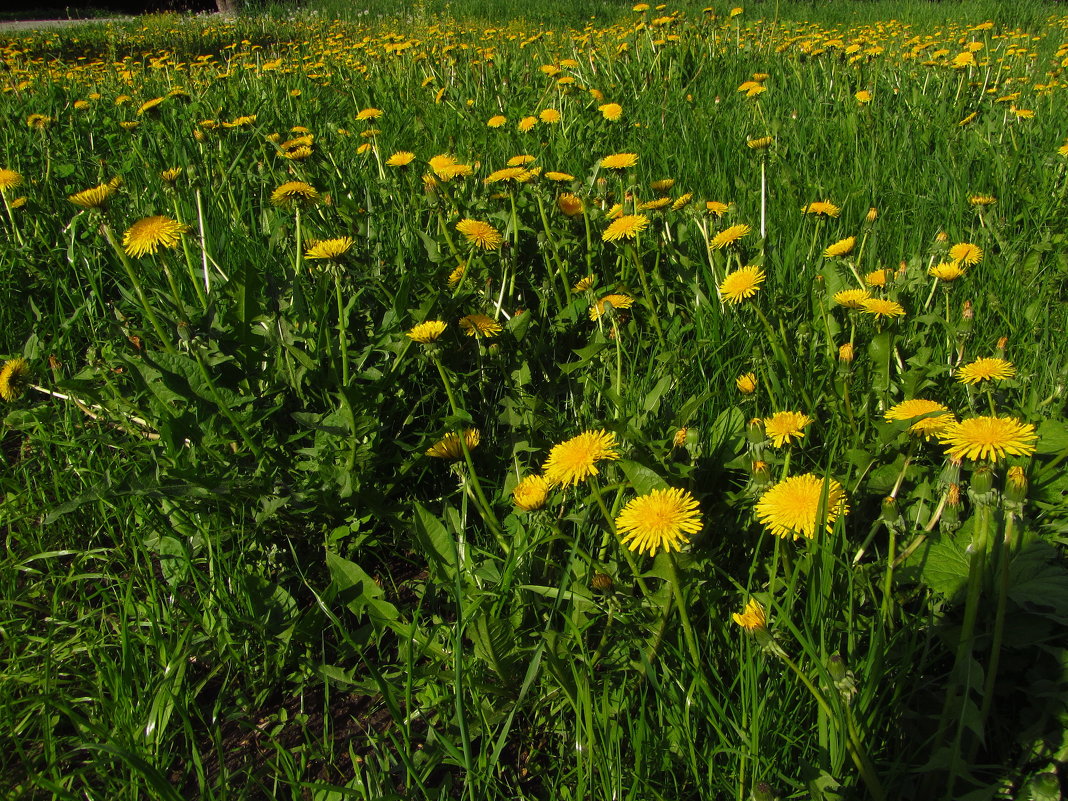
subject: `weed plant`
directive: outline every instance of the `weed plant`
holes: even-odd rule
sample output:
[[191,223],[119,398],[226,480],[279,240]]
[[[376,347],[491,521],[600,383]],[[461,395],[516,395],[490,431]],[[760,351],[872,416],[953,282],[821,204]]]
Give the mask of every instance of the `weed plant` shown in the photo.
[[534,798],[1056,798],[1065,749],[1066,500],[1065,339],[1068,17],[1036,13],[1019,29],[984,5],[952,4],[953,19],[859,16],[858,4],[761,4],[751,9],[646,7],[557,28],[532,12],[524,22],[479,23],[474,8],[417,8],[404,18],[147,18],[134,24],[26,34],[4,41],[0,128],[0,353],[1,357],[0,770],[9,798]]

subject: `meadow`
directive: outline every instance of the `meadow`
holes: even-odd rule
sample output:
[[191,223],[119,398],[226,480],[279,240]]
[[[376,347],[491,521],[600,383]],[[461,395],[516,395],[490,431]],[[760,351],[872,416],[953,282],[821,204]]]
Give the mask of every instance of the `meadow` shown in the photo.
[[129,23],[0,35],[0,534],[0,790],[10,799],[890,799],[1061,799],[1068,723],[1067,398],[1068,13],[1058,4],[945,3],[557,4],[459,3],[372,6],[372,14],[275,7],[233,19],[150,16]]

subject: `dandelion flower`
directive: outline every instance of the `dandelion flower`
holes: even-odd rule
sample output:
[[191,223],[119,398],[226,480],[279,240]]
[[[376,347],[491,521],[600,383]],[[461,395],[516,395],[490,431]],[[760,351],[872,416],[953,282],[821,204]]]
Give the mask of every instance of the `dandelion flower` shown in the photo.
[[631,307],[634,301],[632,297],[622,294],[610,294],[601,298],[589,308],[589,318],[594,321],[598,319],[604,315],[609,307],[615,309],[626,309]]
[[943,262],[928,269],[929,274],[945,282],[951,282],[956,280],[965,274],[965,270],[960,266],[960,262]]
[[770,136],[763,137],[747,140],[747,147],[753,150],[758,151],[766,150],[768,148],[774,143],[774,137]]
[[547,171],[543,176],[548,180],[556,182],[568,182],[574,180],[574,176],[567,173],[556,171]]
[[623,239],[632,239],[649,225],[649,219],[643,215],[623,215],[614,220],[602,234],[602,241],[613,242]]
[[974,195],[969,197],[969,205],[976,207],[986,207],[997,203],[996,197],[989,195]]
[[790,443],[795,438],[799,440],[805,436],[804,428],[814,421],[802,412],[786,411],[775,413],[772,417],[764,419],[765,432],[775,447],[782,447]]
[[538,122],[538,118],[533,116],[528,116],[521,119],[517,126],[517,130],[522,133],[527,132],[534,128]]
[[507,123],[507,118],[502,115],[496,115],[487,120],[487,127],[494,128],[499,128],[503,126]]
[[614,434],[603,430],[594,431],[590,430],[578,435],[562,443],[553,446],[543,466],[544,479],[551,485],[567,484],[576,484],[590,476],[599,474],[595,463],[602,460],[616,460],[620,456],[615,449],[617,445]]
[[675,185],[676,180],[672,178],[666,178],[664,179],[660,179],[650,182],[650,188],[659,193],[666,193]]
[[615,525],[623,544],[633,551],[654,556],[662,550],[667,552],[676,551],[689,540],[687,535],[699,532],[702,524],[697,501],[687,490],[672,488],[668,489],[654,489],[649,493],[633,499],[626,504],[616,518]]
[[572,292],[579,293],[588,291],[596,285],[596,276],[589,274],[575,283],[575,284],[572,288]]
[[366,120],[372,120],[381,117],[383,113],[380,109],[371,107],[360,110],[354,119],[361,121]]
[[865,289],[852,289],[836,292],[832,299],[839,305],[852,309],[858,309],[862,308],[862,303],[870,298],[870,293]]
[[468,243],[485,250],[495,250],[501,247],[503,239],[499,231],[487,222],[466,218],[456,224],[456,230],[463,235]]
[[608,103],[598,107],[598,109],[602,114],[605,120],[612,122],[616,122],[621,118],[623,111],[622,105],[615,103]]
[[706,213],[716,217],[722,217],[724,213],[728,210],[729,204],[717,201],[707,201],[705,205]]
[[464,316],[459,321],[459,325],[467,336],[491,338],[500,333],[503,329],[501,325],[494,319],[486,315],[477,313]]
[[387,158],[385,162],[386,166],[398,168],[408,166],[415,158],[415,154],[408,151],[397,151]]
[[463,457],[463,443],[469,451],[478,445],[480,441],[480,433],[478,429],[470,428],[464,431],[462,443],[460,436],[454,432],[450,432],[432,446],[425,451],[426,455],[431,457],[452,460],[457,460]]
[[0,193],[6,193],[7,190],[15,188],[22,184],[23,178],[21,174],[13,170],[5,168],[0,168]]
[[905,315],[905,309],[897,302],[879,298],[870,298],[861,302],[861,309],[866,313],[874,315],[878,319],[885,317],[891,318]]
[[315,188],[305,182],[297,181],[291,181],[282,184],[272,192],[270,202],[274,205],[280,207],[315,203],[319,198],[319,193]]
[[873,96],[871,92],[866,90],[857,91],[854,96],[858,104],[863,105],[869,104],[872,100]]
[[949,253],[951,259],[969,266],[973,266],[981,261],[983,257],[983,252],[978,246],[968,243],[958,243],[951,247]]
[[955,422],[955,418],[946,406],[935,401],[917,398],[904,401],[893,406],[885,412],[884,417],[887,421],[904,421],[920,418],[908,428],[908,432],[923,436],[928,439],[945,428],[949,424]]
[[672,198],[665,196],[649,201],[643,202],[638,206],[638,210],[658,210],[664,208],[672,203]]
[[974,460],[985,459],[997,461],[1007,455],[1027,455],[1034,452],[1037,438],[1034,426],[1009,417],[980,416],[947,425],[938,435],[948,458],[958,460],[965,458]]
[[557,197],[557,206],[561,212],[567,216],[572,217],[577,216],[583,213],[584,207],[583,201],[578,197],[571,193],[563,193]]
[[736,613],[732,613],[732,620],[739,625],[748,631],[753,631],[766,628],[767,620],[765,611],[759,602],[751,598],[747,603],[744,612],[740,614]]
[[765,273],[759,266],[749,265],[727,274],[717,287],[721,298],[725,303],[738,304],[754,296],[765,279]]
[[852,236],[839,240],[826,248],[824,254],[824,258],[834,258],[849,255],[854,249],[856,242],[856,238]]
[[519,165],[514,167],[508,167],[491,172],[483,181],[486,185],[503,181],[514,180],[526,172],[524,168]]
[[1001,381],[1013,377],[1015,373],[1015,367],[1011,362],[1000,358],[980,358],[960,368],[956,379],[963,384],[977,384],[984,380]]
[[541,121],[546,124],[558,124],[561,122],[562,116],[560,112],[556,109],[549,108],[541,111],[538,116]]
[[974,121],[978,116],[978,112],[973,111],[967,115],[963,118],[957,123],[958,127],[964,127],[968,125]]
[[101,209],[105,207],[115,190],[111,183],[107,182],[71,195],[67,198],[71,203],[84,209]]
[[867,285],[871,287],[885,287],[887,282],[887,271],[884,269],[878,269],[868,273],[864,276],[864,280]]
[[710,249],[715,250],[721,249],[730,246],[746,235],[750,233],[751,227],[746,224],[738,224],[723,230],[716,234],[711,240],[709,245]]
[[803,213],[829,217],[838,217],[840,213],[840,208],[832,203],[825,201],[816,201],[808,204],[801,209]]
[[304,256],[309,259],[321,259],[338,260],[348,252],[354,244],[354,240],[348,236],[331,239],[318,241],[308,248]]
[[735,380],[736,387],[741,394],[746,395],[750,395],[755,392],[757,385],[757,379],[755,373],[750,372],[738,376]]
[[687,206],[693,200],[693,193],[685,193],[677,198],[671,205],[671,211],[678,211]]
[[600,167],[608,169],[616,169],[621,170],[633,167],[637,164],[638,156],[632,153],[617,153],[602,158],[600,162]]
[[526,166],[532,163],[536,160],[535,156],[527,154],[521,154],[509,158],[506,166],[511,167],[521,167]]
[[55,120],[52,117],[38,113],[28,115],[26,122],[28,127],[35,130],[43,130]]
[[26,385],[29,373],[29,365],[25,358],[17,357],[5,362],[0,370],[0,398],[8,402],[16,400],[22,393]]
[[466,271],[466,264],[461,264],[453,269],[447,278],[447,284],[449,288],[455,288],[459,283],[463,277]]
[[830,533],[837,518],[848,512],[844,490],[838,482],[830,478],[824,479],[812,474],[804,474],[785,479],[772,487],[762,495],[756,506],[756,517],[770,533],[783,538],[791,536],[796,539],[803,537],[811,539],[816,535],[817,516],[822,506],[825,511],[825,528]]
[[447,328],[447,323],[439,320],[434,320],[422,322],[406,332],[406,336],[418,343],[423,344],[429,344],[436,341]]
[[532,474],[525,477],[517,484],[512,493],[513,501],[516,506],[525,511],[532,511],[544,507],[551,486],[542,475]]
[[174,248],[178,246],[180,236],[189,231],[188,227],[168,217],[161,215],[157,215],[137,221],[125,232],[122,243],[125,251],[128,255],[135,257],[141,257],[147,254],[155,254],[160,246],[168,248]]

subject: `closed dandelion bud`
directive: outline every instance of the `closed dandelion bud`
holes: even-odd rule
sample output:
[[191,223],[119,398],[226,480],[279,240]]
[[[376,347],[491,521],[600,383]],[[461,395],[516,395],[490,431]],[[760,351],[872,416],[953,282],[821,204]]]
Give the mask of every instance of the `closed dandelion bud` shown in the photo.
[[866,222],[870,224],[875,222],[878,217],[878,212],[875,207],[871,207],[867,213],[865,218]]
[[828,671],[832,680],[836,683],[841,681],[847,677],[848,673],[840,654],[835,653],[828,659]]
[[766,437],[763,420],[760,418],[752,418],[747,427],[747,439],[752,444],[762,444],[766,439]]
[[974,495],[985,495],[991,491],[993,487],[993,470],[989,467],[984,465],[977,468],[973,473],[970,485],[970,489]]
[[832,679],[835,688],[839,693],[843,703],[849,704],[857,691],[855,678],[852,672],[847,669],[841,656],[836,653],[831,656],[828,661],[828,671]]
[[613,590],[614,584],[612,577],[604,573],[596,573],[591,580],[591,586],[595,591],[602,592],[607,592]]
[[1007,343],[1007,337],[1003,336],[997,341],[996,348],[1002,358],[1003,358]]
[[953,483],[948,486],[946,500],[940,520],[940,530],[945,533],[950,533],[956,531],[960,526],[961,505],[960,488],[959,484]]
[[960,495],[960,485],[956,483],[951,483],[947,490],[947,499],[946,504],[947,508],[951,507],[955,508],[959,508],[961,504]]
[[840,346],[838,356],[839,361],[846,364],[852,363],[854,359],[854,348],[852,343],[847,342]]
[[949,240],[948,234],[944,231],[940,231],[936,237],[936,242],[943,244],[948,242]]
[[896,498],[889,496],[882,501],[881,520],[888,526],[893,526],[900,520],[901,516],[896,502]]
[[753,787],[752,794],[752,801],[778,801],[778,797],[772,790],[769,784],[765,782],[759,782]]
[[1021,505],[1027,495],[1028,485],[1028,481],[1024,469],[1018,465],[1010,468],[1007,474],[1004,493],[1004,498],[1007,503]]
[[754,485],[758,490],[768,487],[773,483],[768,463],[762,460],[757,460],[752,463],[751,470],[751,477]]

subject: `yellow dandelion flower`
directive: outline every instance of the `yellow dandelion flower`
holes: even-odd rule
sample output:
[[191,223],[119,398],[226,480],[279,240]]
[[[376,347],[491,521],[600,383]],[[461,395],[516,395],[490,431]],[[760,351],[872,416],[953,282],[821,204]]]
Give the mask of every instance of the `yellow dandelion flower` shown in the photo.
[[23,181],[22,175],[16,171],[5,168],[0,168],[0,193],[5,193],[10,189],[18,187]]
[[737,304],[754,296],[760,288],[766,277],[764,271],[757,265],[746,266],[727,274],[717,287],[721,298],[725,303]]
[[705,205],[706,213],[716,217],[721,217],[729,210],[729,204],[717,201],[707,201]]
[[864,277],[865,284],[871,287],[881,288],[886,286],[888,277],[887,269],[877,269],[866,274]]
[[469,451],[476,447],[480,441],[480,433],[478,429],[470,428],[463,431],[463,440],[454,432],[450,432],[424,452],[427,456],[450,460],[457,460],[463,458],[463,443]]
[[618,121],[622,117],[623,109],[621,105],[616,103],[608,103],[600,106],[598,108],[605,120],[612,122]]
[[676,181],[672,178],[666,178],[664,179],[660,179],[650,182],[650,188],[657,193],[666,193],[675,185]]
[[459,321],[460,328],[469,336],[483,338],[492,338],[501,332],[503,328],[497,321],[486,315],[477,313],[464,316]]
[[854,249],[856,242],[856,238],[852,236],[839,240],[826,248],[824,252],[824,258],[831,258],[842,257],[850,254]]
[[687,206],[693,200],[693,193],[685,193],[677,198],[671,205],[671,211],[678,211]]
[[751,227],[746,224],[738,224],[725,229],[714,236],[709,245],[710,249],[716,250],[724,248],[734,244],[743,237],[750,233]]
[[503,181],[515,180],[524,174],[527,171],[522,167],[508,167],[491,172],[484,180],[485,185]]
[[780,448],[792,443],[793,439],[803,439],[805,435],[804,428],[813,422],[812,418],[800,412],[789,411],[777,412],[763,421],[767,437],[771,440],[773,445]]
[[550,486],[542,475],[532,474],[525,477],[517,484],[512,493],[513,501],[516,506],[525,511],[533,511],[543,507],[548,497]]
[[905,309],[897,302],[879,298],[869,298],[861,303],[861,309],[866,313],[874,315],[878,319],[885,317],[891,318],[906,315]]
[[465,237],[468,243],[485,250],[496,250],[500,248],[503,242],[503,237],[495,227],[486,222],[465,218],[456,224],[456,230]]
[[546,124],[558,124],[561,122],[562,116],[558,110],[550,108],[541,111],[538,116],[539,116],[540,121]]
[[677,430],[673,437],[672,441],[674,447],[683,447],[686,443],[689,430],[687,427],[682,427]]
[[740,614],[736,613],[732,613],[732,620],[740,626],[750,632],[758,630],[765,629],[767,624],[767,619],[765,611],[759,602],[751,598],[747,603],[744,612]]
[[567,173],[556,171],[547,171],[543,176],[548,180],[556,182],[568,182],[574,180],[574,176]]
[[165,97],[157,97],[142,103],[137,112],[138,115],[143,115],[157,109],[164,101]]
[[656,210],[662,209],[673,203],[672,198],[665,196],[641,203],[637,207],[639,211]]
[[309,247],[305,254],[305,258],[312,259],[340,260],[354,245],[354,239],[347,237],[335,238],[316,242]]
[[84,209],[101,209],[105,207],[115,191],[110,182],[107,182],[71,195],[67,198],[71,203]]
[[522,133],[528,132],[534,128],[538,122],[538,118],[533,116],[528,116],[521,119],[517,126],[517,130]]
[[855,93],[854,96],[858,104],[865,105],[871,103],[873,96],[871,92],[866,90],[860,90]]
[[577,216],[583,213],[584,207],[583,201],[575,195],[570,193],[563,193],[557,197],[557,207],[565,215],[570,217]]
[[291,181],[282,184],[272,192],[270,202],[277,207],[299,205],[315,203],[319,198],[319,192],[309,184],[299,181]]
[[617,169],[621,170],[633,167],[637,164],[638,156],[633,153],[619,153],[612,154],[601,159],[600,166],[606,169]]
[[593,288],[596,284],[596,278],[592,273],[579,280],[572,288],[572,292],[579,293],[585,292]]
[[980,358],[960,368],[957,375],[957,380],[962,383],[969,384],[977,384],[984,380],[999,381],[1009,379],[1015,375],[1015,367],[1011,362],[1000,358]]
[[25,358],[18,357],[5,361],[0,371],[0,399],[10,402],[19,398],[24,390],[30,372],[28,363]]
[[406,332],[406,336],[414,341],[421,344],[429,344],[436,341],[443,333],[446,329],[448,324],[446,322],[438,320],[424,321]]
[[360,110],[354,119],[361,121],[366,120],[377,119],[382,116],[383,112],[379,109],[371,107]]
[[[756,517],[771,534],[784,538],[814,538],[818,524],[822,522],[828,533],[832,531],[836,520],[848,512],[844,490],[838,482],[830,478],[824,479],[812,474],[804,474],[785,479],[767,490],[761,497],[756,506]],[[824,521],[817,521],[821,507],[824,511]]]
[[178,245],[180,236],[188,232],[189,227],[163,215],[156,215],[136,221],[125,233],[122,242],[125,252],[129,255],[135,257],[141,257],[147,254],[154,254],[158,251],[159,247],[174,248]]
[[449,288],[455,288],[460,282],[466,271],[466,264],[461,264],[453,269],[450,273],[447,279],[447,284]]
[[862,308],[863,302],[870,298],[870,294],[868,290],[864,289],[852,289],[836,292],[833,299],[837,304],[850,309],[858,309]]
[[26,123],[29,128],[36,130],[43,130],[55,120],[52,117],[37,113],[28,115]]
[[506,166],[511,167],[521,167],[526,166],[536,161],[536,157],[528,154],[520,154],[512,157],[508,159]]
[[968,201],[971,206],[978,207],[986,207],[997,203],[996,197],[991,195],[971,195]]
[[762,151],[767,149],[774,143],[774,137],[770,136],[766,136],[747,140],[746,144],[748,148],[757,151]]
[[173,186],[177,181],[183,170],[181,167],[175,167],[164,170],[160,173],[160,177],[163,182],[169,186],[173,187]]
[[388,157],[385,162],[386,166],[398,168],[407,166],[413,162],[415,158],[415,154],[408,151],[397,151]]
[[678,551],[689,539],[687,535],[700,532],[702,524],[697,501],[688,491],[676,488],[653,490],[628,502],[619,513],[615,521],[616,528],[621,537],[621,542],[630,550],[654,556],[661,551]]
[[507,123],[507,118],[502,115],[496,115],[487,120],[487,127],[494,128],[499,128],[503,126]]
[[802,207],[802,213],[830,217],[838,217],[840,213],[840,208],[834,204],[827,201],[814,201]]
[[956,280],[964,275],[965,271],[961,266],[960,262],[953,261],[951,262],[943,262],[929,268],[928,273],[933,276],[945,282],[951,282]]
[[605,314],[609,308],[614,309],[626,309],[632,307],[634,300],[629,296],[622,294],[609,294],[601,298],[592,305],[589,310],[589,316],[591,321],[595,321]]
[[602,460],[617,460],[620,456],[615,449],[617,445],[615,434],[604,430],[590,430],[582,433],[562,443],[553,446],[542,468],[545,479],[550,485],[574,485],[599,472],[595,464]]
[[958,127],[964,127],[968,125],[974,121],[978,116],[978,112],[974,111],[967,115],[963,118],[957,123]]
[[750,372],[738,376],[735,380],[736,387],[741,394],[746,395],[750,395],[754,393],[757,387],[758,382],[755,373]]
[[949,253],[951,259],[969,266],[973,266],[981,261],[983,257],[983,252],[978,246],[968,243],[958,243],[951,247]]
[[638,233],[645,229],[650,222],[645,215],[623,215],[612,221],[602,235],[602,240],[606,242],[615,242],[622,239],[634,239]]
[[974,460],[986,459],[995,462],[1008,455],[1024,456],[1034,452],[1037,438],[1034,426],[1010,417],[979,416],[947,425],[938,435],[947,457],[956,460],[967,458]]
[[884,417],[887,421],[906,421],[920,418],[908,428],[908,432],[923,436],[928,439],[945,428],[948,424],[955,422],[955,417],[946,406],[938,402],[924,399],[911,399],[896,404],[885,412]]

